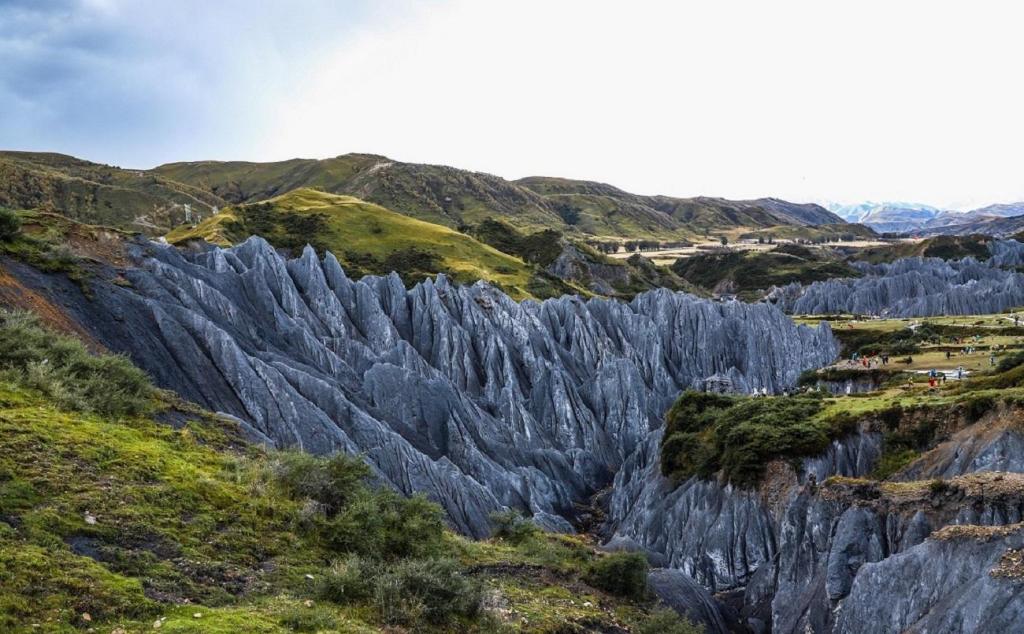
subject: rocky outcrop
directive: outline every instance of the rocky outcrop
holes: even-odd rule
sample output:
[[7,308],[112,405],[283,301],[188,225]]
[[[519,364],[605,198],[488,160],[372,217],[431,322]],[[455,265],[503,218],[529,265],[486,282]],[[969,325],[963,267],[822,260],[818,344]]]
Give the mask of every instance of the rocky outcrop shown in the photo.
[[1014,269],[1024,256],[1024,246],[1013,240],[989,243],[993,256],[983,263],[969,257],[958,261],[947,261],[936,258],[908,258],[876,265],[856,263],[865,276],[854,279],[834,279],[803,286],[797,283],[774,289],[769,293],[769,301],[780,304],[786,312],[794,314],[830,314],[847,313],[899,317],[978,314],[998,312],[1024,304],[1024,276]]
[[1011,527],[987,528],[951,526],[918,546],[880,561],[865,564],[854,579],[848,596],[838,611],[832,631],[837,633],[882,634],[905,632],[964,634],[987,632],[1017,632],[1024,621],[1024,568],[1021,563],[1024,546],[1024,526],[1019,524]]
[[[834,443],[821,456],[804,460],[798,473],[783,464],[770,465],[765,479],[757,490],[738,490],[714,482],[694,479],[675,485],[659,475],[656,439],[636,453],[617,474],[611,497],[612,543],[636,544],[653,554],[653,560],[680,570],[714,592],[741,595],[740,610],[747,627],[755,632],[796,633],[811,632],[904,631],[874,620],[865,621],[875,629],[859,630],[835,618],[855,591],[871,595],[861,579],[861,570],[901,554],[930,549],[929,535],[945,526],[972,526],[979,530],[1013,524],[1024,519],[1024,475],[1018,474],[1015,421],[1020,412],[1001,407],[959,432],[911,465],[900,477],[916,480],[882,483],[858,478],[870,472],[881,455],[882,436],[866,421],[862,430]],[[1006,604],[1024,602],[1023,587],[1001,594]],[[894,567],[885,573],[898,576],[931,575],[931,571],[904,571]],[[885,587],[874,590],[874,600],[883,605],[887,600]],[[938,485],[930,478],[947,477]]]
[[877,484],[869,481],[840,479],[828,482],[817,491],[803,490],[790,505],[780,527],[779,552],[772,610],[772,632],[783,633],[843,631],[834,629],[835,609],[843,604],[860,575],[861,567],[918,547],[935,529],[952,524],[982,527],[1007,525],[1021,521],[1024,510],[1024,476],[1017,474],[989,474],[964,475],[936,487],[927,482]]
[[705,588],[680,571],[672,569],[659,568],[651,570],[648,576],[649,588],[662,602],[700,626],[709,634],[727,633],[731,630],[729,623],[720,605]]
[[821,456],[803,461],[800,479],[787,468],[770,469],[764,485],[759,490],[746,490],[699,478],[692,478],[678,485],[661,476],[658,452],[661,436],[659,429],[644,446],[628,459],[615,477],[609,511],[614,539],[629,540],[664,558],[666,565],[680,569],[715,592],[746,586],[759,570],[777,558],[780,516],[794,498],[802,480],[822,481],[832,475],[860,476],[871,470],[881,451],[881,436],[873,433],[859,433],[834,443]]
[[613,264],[596,261],[571,243],[565,243],[557,258],[545,268],[547,272],[563,280],[575,282],[600,295],[609,296],[615,295],[630,282],[630,270],[622,263]]
[[1024,473],[1024,431],[1020,424],[1020,412],[1015,410],[1007,410],[986,419],[978,424],[956,432],[947,440],[939,444],[894,476],[896,480],[922,480],[938,478],[949,478],[974,472],[1003,472]]
[[454,526],[474,536],[488,533],[488,513],[505,506],[521,509],[547,527],[569,531],[575,505],[609,483],[624,461],[661,425],[662,415],[679,392],[713,375],[727,376],[736,389],[778,391],[795,382],[801,370],[829,363],[838,351],[828,328],[797,327],[773,306],[713,302],[663,290],[643,294],[630,301],[563,299],[517,303],[488,285],[456,286],[442,276],[406,290],[397,276],[349,279],[331,254],[321,259],[309,248],[297,259],[286,261],[263,240],[254,237],[236,248],[191,254],[149,243],[138,252],[138,267],[124,272],[129,284],[94,284],[95,302],[66,296],[72,310],[106,347],[128,353],[161,384],[213,410],[236,416],[281,446],[297,446],[316,453],[339,451],[364,454],[383,480],[405,493],[423,491],[446,508]]

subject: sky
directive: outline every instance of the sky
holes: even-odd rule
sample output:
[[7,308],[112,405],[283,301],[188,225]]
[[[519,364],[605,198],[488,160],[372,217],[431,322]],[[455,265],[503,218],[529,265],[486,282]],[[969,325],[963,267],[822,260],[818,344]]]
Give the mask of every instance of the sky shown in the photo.
[[798,201],[911,201],[958,209],[1024,199],[1024,87],[1019,32],[1024,5],[1012,2],[774,0],[701,2],[478,0],[262,0],[0,0],[0,148],[61,152],[104,163],[143,169],[171,161],[219,159],[266,161],[367,151],[403,161],[443,164],[516,178],[534,174],[604,181],[635,193],[740,198],[771,196]]

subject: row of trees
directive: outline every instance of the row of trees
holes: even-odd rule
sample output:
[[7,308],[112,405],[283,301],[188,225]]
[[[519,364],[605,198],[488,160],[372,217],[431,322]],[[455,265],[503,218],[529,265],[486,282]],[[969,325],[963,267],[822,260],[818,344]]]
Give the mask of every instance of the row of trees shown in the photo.
[[643,252],[686,247],[693,244],[686,241],[671,241],[641,240],[630,240],[628,241],[587,241],[587,244],[591,247],[602,253],[611,254],[617,253],[621,248],[628,252]]

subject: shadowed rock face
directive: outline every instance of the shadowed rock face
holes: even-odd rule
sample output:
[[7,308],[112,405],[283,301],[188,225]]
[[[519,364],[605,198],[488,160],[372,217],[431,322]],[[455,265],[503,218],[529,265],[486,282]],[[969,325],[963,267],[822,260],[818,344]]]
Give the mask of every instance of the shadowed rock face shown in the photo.
[[845,633],[886,634],[905,631],[934,633],[1019,632],[1024,618],[1024,571],[1021,567],[1021,550],[1024,545],[1024,525],[1018,524],[1005,530],[977,530],[975,534],[958,534],[955,526],[940,532],[940,538],[928,540],[916,547],[878,562],[865,564],[852,582],[850,593],[839,609],[833,631]]
[[609,483],[626,458],[660,426],[663,413],[680,391],[716,374],[729,377],[736,389],[776,391],[793,384],[802,370],[827,364],[838,352],[828,327],[798,327],[773,306],[712,302],[662,290],[642,294],[630,303],[574,298],[518,303],[488,285],[455,286],[442,277],[406,290],[397,276],[350,281],[330,253],[321,261],[311,249],[288,262],[260,238],[252,238],[236,248],[186,255],[172,248],[150,245],[138,268],[126,272],[132,288],[97,287],[97,302],[111,315],[85,315],[109,347],[128,352],[162,384],[211,409],[235,415],[277,443],[321,454],[340,450],[364,454],[382,478],[403,492],[423,491],[444,506],[456,527],[474,536],[488,533],[488,513],[503,506],[521,508],[549,527],[569,530],[574,505]]
[[969,257],[958,261],[947,261],[937,258],[906,258],[890,263],[874,265],[857,263],[866,276],[855,279],[835,279],[811,284],[805,287],[797,283],[774,289],[769,296],[788,312],[795,314],[825,314],[848,313],[902,317],[993,313],[1024,304],[1024,275],[1010,269],[1024,261],[1024,245],[1013,240],[989,243],[993,256],[984,263]]

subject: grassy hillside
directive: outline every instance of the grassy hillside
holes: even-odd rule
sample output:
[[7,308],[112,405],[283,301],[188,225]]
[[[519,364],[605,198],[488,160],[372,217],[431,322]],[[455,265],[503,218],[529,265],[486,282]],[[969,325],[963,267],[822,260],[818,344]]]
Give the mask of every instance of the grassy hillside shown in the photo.
[[686,239],[712,231],[740,228],[755,229],[789,224],[808,225],[839,222],[839,218],[815,205],[799,205],[773,199],[737,201],[709,198],[680,199],[661,196],[637,196],[605,184],[537,176],[512,182],[491,175],[441,166],[403,163],[375,155],[351,154],[323,160],[299,159],[274,163],[218,162],[173,163],[156,168],[152,173],[201,188],[234,203],[259,201],[298,187],[313,186],[335,193],[352,195],[410,216],[453,227],[478,224],[488,218],[500,218],[530,232],[549,228],[583,236],[656,239]]
[[325,160],[299,159],[273,163],[219,162],[175,163],[157,167],[152,173],[205,189],[233,203],[261,201],[300,187],[316,187],[332,193],[351,195],[412,217],[455,228],[462,224],[474,224],[488,217],[501,217],[521,227],[536,229],[564,226],[560,217],[537,195],[495,176],[442,166],[400,163],[381,156],[362,154],[348,154]]
[[489,218],[499,218],[527,232],[549,229],[581,237],[674,240],[694,238],[713,232],[769,229],[775,227],[807,227],[838,222],[838,217],[815,205],[800,205],[774,199],[735,201],[712,198],[680,198],[635,195],[601,183],[537,177],[512,182],[492,175],[436,165],[404,163],[371,154],[349,154],[323,160],[299,159],[268,163],[204,161],[168,164],[148,171],[128,170],[56,154],[3,151],[0,155],[0,206],[61,212],[79,221],[135,229],[156,235],[186,220],[186,204],[192,216],[208,217],[216,207],[264,201],[298,188],[313,187],[332,193],[353,196],[405,215],[452,228],[478,224]]
[[774,227],[779,225],[810,226],[840,223],[841,219],[817,205],[790,203],[775,199],[736,201],[708,197],[680,198],[636,195],[602,183],[545,177],[529,177],[515,182],[544,196],[563,216],[574,220],[580,229],[589,234],[632,237],[689,238],[727,229],[745,228],[749,229]]
[[772,286],[780,286],[793,282],[808,283],[838,277],[857,277],[861,274],[854,268],[821,250],[787,244],[770,251],[729,251],[711,252],[677,260],[671,267],[676,274],[691,283],[708,289],[737,294],[746,298],[754,297],[757,291],[766,290]]
[[185,219],[187,204],[194,215],[210,216],[213,208],[224,204],[222,200],[208,192],[167,179],[155,174],[97,164],[58,154],[15,152],[0,152],[0,206],[58,212],[81,222],[110,225],[158,235]]
[[[166,239],[175,244],[198,238],[220,245],[234,244],[254,234],[260,235],[276,246],[296,250],[309,243],[320,251],[329,250],[337,256],[350,274],[357,277],[366,273],[384,274],[395,269],[410,283],[443,272],[464,283],[483,279],[499,285],[515,298],[535,296],[540,287],[537,267],[464,234],[443,226],[414,219],[349,196],[341,196],[304,188],[271,199],[265,202],[231,207],[193,227],[183,225],[169,233]],[[553,293],[572,292],[570,287],[553,289]]]
[[236,425],[150,388],[143,375],[120,357],[93,357],[72,340],[43,331],[25,315],[0,314],[0,630],[11,633],[92,631],[133,633],[157,630],[176,633],[293,632],[547,632],[580,630],[692,633],[694,629],[677,617],[659,611],[646,592],[642,557],[598,554],[578,537],[544,535],[512,514],[495,518],[496,537],[473,543],[444,529],[440,508],[420,498],[406,499],[369,485],[364,463],[353,457],[316,458],[296,453],[270,451],[248,444]]
[[936,257],[944,259],[961,259],[969,256],[981,260],[987,260],[991,255],[988,248],[989,236],[976,234],[964,236],[938,236],[914,242],[901,242],[890,245],[861,250],[853,255],[853,259],[874,263],[891,262],[904,257]]

